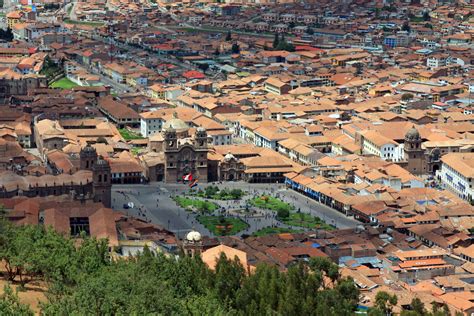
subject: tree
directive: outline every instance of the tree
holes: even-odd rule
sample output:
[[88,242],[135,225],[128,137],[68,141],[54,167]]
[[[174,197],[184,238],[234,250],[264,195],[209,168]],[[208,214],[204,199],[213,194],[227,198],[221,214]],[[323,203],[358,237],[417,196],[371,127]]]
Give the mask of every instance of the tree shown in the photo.
[[287,219],[289,217],[290,213],[288,209],[284,208],[279,208],[277,211],[277,217],[280,219]]
[[205,72],[209,67],[209,64],[205,63],[201,64],[200,65],[199,63],[198,68]]
[[[324,258],[315,258],[307,262],[296,262],[289,265],[287,272],[280,272],[276,266],[261,264],[249,275],[238,259],[227,258],[222,254],[212,271],[198,256],[167,256],[156,253],[145,247],[143,252],[128,260],[113,260],[109,258],[108,242],[81,235],[81,244],[77,247],[72,239],[45,228],[36,226],[17,226],[0,221],[0,254],[2,259],[7,258],[13,270],[22,269],[23,276],[34,276],[47,282],[46,302],[40,303],[41,315],[354,315],[359,293],[352,279],[341,278],[337,265]],[[21,304],[11,289],[6,289],[4,294],[0,296],[0,315],[15,316],[28,316],[32,314],[28,307]],[[322,281],[328,278],[332,280],[326,284]],[[209,187],[214,193],[217,187]],[[26,246],[27,240],[32,246]]]
[[369,315],[391,315],[392,313],[393,307],[397,304],[398,300],[397,296],[395,294],[391,295],[388,293],[384,291],[379,291],[376,295],[375,299],[375,303],[373,308],[369,309]]
[[281,50],[290,51],[290,52],[295,51],[295,49],[294,45],[287,42],[283,33],[279,41],[279,43],[277,46],[277,50]]
[[361,63],[355,63],[354,66],[356,69],[355,75],[358,76],[362,75],[363,73],[363,64]]
[[233,43],[231,48],[231,52],[234,54],[239,54],[240,52],[240,47],[237,43]]
[[279,34],[277,33],[275,33],[272,47],[275,49],[279,46]]
[[219,192],[219,188],[216,186],[207,186],[204,191],[206,199],[207,198],[211,198]]
[[414,95],[410,93],[404,93],[403,95],[402,93],[401,100],[404,101],[408,101],[412,99],[413,99]]
[[4,231],[2,233],[2,246],[0,249],[0,257],[4,262],[8,280],[13,282],[18,276],[21,285],[23,286],[30,280],[27,276],[37,272],[35,263],[37,252],[35,245],[41,237],[42,230],[35,226],[27,226],[15,227],[11,224],[3,224]]
[[[5,208],[3,204],[0,204],[0,221],[1,221],[5,218],[6,212]],[[0,223],[0,227],[1,229],[1,225]]]
[[243,195],[244,194],[242,190],[240,189],[233,189],[228,193],[231,195],[232,199],[236,200],[241,198]]
[[236,258],[233,260],[228,260],[224,253],[221,253],[220,257],[217,262],[215,269],[215,288],[217,292],[219,299],[223,302],[228,302],[232,301],[236,293],[240,286],[245,274],[245,271],[239,260]]
[[412,299],[411,304],[412,310],[419,314],[420,315],[424,315],[426,314],[426,310],[424,304],[418,297]]
[[422,19],[423,17],[423,21],[430,21],[431,19],[430,15],[428,11],[424,11],[423,14]]
[[406,31],[406,32],[410,33],[411,29],[410,25],[408,21],[405,21],[402,26],[402,31]]
[[379,18],[381,10],[379,7],[376,7],[374,11],[375,17],[378,18]]
[[231,41],[232,39],[231,31],[229,30],[227,33],[225,40],[226,41]]
[[28,305],[22,304],[19,300],[18,296],[13,291],[10,286],[6,285],[4,288],[4,293],[0,297],[0,315],[9,316],[32,316],[35,314],[31,310]]
[[0,39],[4,40],[8,42],[11,42],[14,38],[13,32],[12,32],[11,28],[8,27],[6,30],[0,29]]

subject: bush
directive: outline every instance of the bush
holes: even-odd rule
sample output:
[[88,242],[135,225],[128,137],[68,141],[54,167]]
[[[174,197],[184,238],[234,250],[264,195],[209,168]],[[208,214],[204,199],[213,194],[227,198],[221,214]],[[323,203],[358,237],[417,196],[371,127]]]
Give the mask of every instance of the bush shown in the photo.
[[231,195],[233,199],[240,199],[243,195],[243,191],[240,189],[234,189],[230,191],[230,195]]
[[205,195],[207,198],[211,198],[216,194],[219,192],[219,188],[216,186],[207,186],[205,190]]
[[281,219],[285,219],[289,217],[290,213],[288,209],[284,208],[279,208],[277,211],[277,217]]

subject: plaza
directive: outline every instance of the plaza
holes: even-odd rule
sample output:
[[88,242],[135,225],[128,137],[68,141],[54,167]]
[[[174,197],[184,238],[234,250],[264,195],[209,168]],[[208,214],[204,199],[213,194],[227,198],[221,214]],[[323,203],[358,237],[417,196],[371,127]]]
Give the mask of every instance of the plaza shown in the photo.
[[[323,222],[339,229],[357,227],[358,221],[311,199],[280,184],[251,184],[243,182],[225,182],[218,183],[199,184],[195,189],[204,190],[207,186],[216,185],[220,190],[227,189],[242,189],[246,194],[239,200],[209,200],[218,205],[218,209],[213,211],[212,214],[239,218],[248,224],[247,228],[237,233],[238,236],[250,235],[266,227],[275,227],[299,230],[309,230],[301,227],[285,225],[277,219],[275,211],[249,206],[250,200],[260,196],[268,196],[275,197],[293,206],[293,212],[299,212],[320,218]],[[177,196],[195,198],[195,196],[190,196],[191,192],[190,188],[184,184],[151,183],[146,185],[114,185],[112,189],[112,208],[117,211],[123,211],[132,216],[160,225],[176,234],[178,238],[182,238],[187,232],[194,229],[205,235],[214,236],[214,234],[204,227],[197,219],[200,212],[189,212],[177,204],[173,197]],[[134,207],[130,209],[124,209],[123,205],[133,201]],[[245,212],[247,208],[251,212]],[[202,197],[201,200],[208,200]]]

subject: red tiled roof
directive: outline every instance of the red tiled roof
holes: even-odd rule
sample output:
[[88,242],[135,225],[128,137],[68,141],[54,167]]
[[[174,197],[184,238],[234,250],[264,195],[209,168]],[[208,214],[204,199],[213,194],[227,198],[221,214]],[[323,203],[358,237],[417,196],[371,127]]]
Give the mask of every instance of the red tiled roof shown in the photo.
[[202,73],[198,71],[191,70],[184,73],[183,72],[183,77],[185,77],[187,79],[204,79],[205,77],[206,76]]

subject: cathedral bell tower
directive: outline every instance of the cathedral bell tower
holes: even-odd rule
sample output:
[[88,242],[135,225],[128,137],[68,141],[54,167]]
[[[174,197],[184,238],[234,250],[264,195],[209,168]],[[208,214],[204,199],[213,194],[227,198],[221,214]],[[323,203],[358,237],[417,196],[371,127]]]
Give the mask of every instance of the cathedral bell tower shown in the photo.
[[175,129],[173,128],[169,128],[164,131],[164,133],[165,147],[164,145],[165,150],[176,150],[178,147],[177,134]]
[[194,139],[194,146],[196,153],[196,161],[195,166],[197,177],[201,182],[207,182],[208,174],[208,161],[207,157],[208,151],[208,136],[206,131],[203,127],[198,127]]
[[206,131],[204,128],[200,127],[198,127],[196,132],[195,139],[195,148],[198,149],[207,149],[208,145],[207,144],[208,140],[208,136]]
[[88,144],[83,148],[82,148],[79,154],[80,158],[80,170],[92,170],[92,168],[98,157],[96,150],[96,149],[89,144]]
[[422,140],[420,135],[417,129],[414,126],[410,129],[409,129],[405,136],[404,142],[404,146],[405,158],[408,162],[407,166],[407,170],[414,175],[418,175],[422,174],[426,172],[426,166],[424,154],[424,151],[422,147]]
[[94,202],[101,202],[105,207],[110,208],[111,206],[111,169],[109,163],[100,156],[95,162],[92,167],[93,179],[93,190]]

